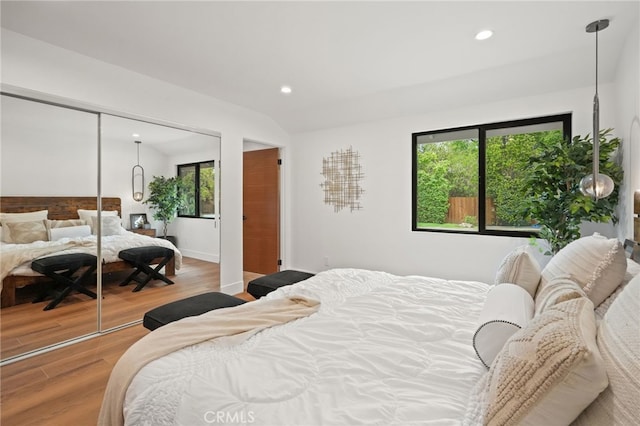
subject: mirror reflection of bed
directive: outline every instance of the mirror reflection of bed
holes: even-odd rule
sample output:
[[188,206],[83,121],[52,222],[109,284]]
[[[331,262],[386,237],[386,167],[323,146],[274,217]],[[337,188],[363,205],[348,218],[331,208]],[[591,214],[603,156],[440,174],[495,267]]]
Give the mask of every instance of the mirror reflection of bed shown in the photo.
[[[103,202],[102,211],[117,211],[123,230],[131,228],[130,214],[146,213],[149,229],[139,230],[139,238],[143,233],[161,236],[161,224],[154,221],[152,209],[132,198],[131,169],[137,160],[133,132],[140,133],[140,163],[145,169],[146,185],[156,175],[175,176],[177,165],[199,161],[219,160],[220,137],[122,117],[66,107],[12,96],[2,92],[2,152],[0,212],[23,212],[49,210],[48,220],[78,219],[77,208],[70,200],[77,197],[91,200],[92,205],[82,207],[95,210],[100,179]],[[170,231],[182,237],[180,252],[185,254],[181,267],[172,279],[176,285],[166,285],[163,281],[152,280],[139,292],[133,293],[134,284],[121,287],[117,284],[132,271],[130,264],[123,269],[114,262],[102,266],[102,295],[95,299],[73,291],[55,307],[47,312],[42,309],[51,299],[32,304],[34,296],[51,284],[33,283],[32,277],[20,278],[12,285],[5,283],[2,293],[3,306],[0,310],[0,359],[4,360],[59,343],[140,320],[146,311],[161,304],[195,294],[219,289],[219,226],[217,217],[206,219],[177,217],[170,225]],[[12,198],[17,199],[25,197],[55,198],[42,206],[1,202]],[[99,292],[95,280],[87,285],[92,291]],[[60,208],[67,209],[62,216],[56,216],[55,210]],[[219,196],[216,190],[216,213],[219,208]],[[118,200],[115,207],[104,200]]]
[[[102,322],[108,324],[119,324],[139,320],[144,312],[160,304],[209,290],[209,282],[190,278],[189,270],[196,271],[198,277],[205,272],[215,276],[218,272],[218,264],[190,259],[187,263],[185,275],[176,276],[176,268],[182,268],[183,261],[180,251],[165,240],[132,233],[122,228],[121,234],[102,237],[102,308],[105,313],[102,317]],[[2,353],[3,359],[54,339],[62,341],[87,333],[95,314],[95,301],[90,297],[74,291],[51,310],[42,309],[51,301],[49,297],[37,303],[31,303],[43,290],[51,289],[54,284],[52,280],[29,269],[29,261],[13,269],[3,280],[2,299]],[[131,292],[133,286],[118,285],[133,271],[132,265],[117,258],[117,252],[130,246],[164,246],[175,249],[175,255],[163,270],[178,285],[168,286],[160,280],[151,280],[141,292]],[[3,213],[20,215],[29,212],[47,211],[48,221],[52,226],[79,221],[76,210],[95,211],[97,199],[92,197],[0,197]],[[37,241],[27,244],[2,244],[2,253],[5,261],[10,260],[9,255],[16,250],[25,251],[50,246],[52,251],[48,256],[61,256],[72,250],[96,254],[96,235],[87,236],[55,241]],[[117,212],[120,217],[120,198],[102,198],[103,210]],[[86,289],[98,293],[96,274],[86,280]],[[58,249],[75,242],[83,245],[64,249]],[[75,227],[67,226],[68,231]]]

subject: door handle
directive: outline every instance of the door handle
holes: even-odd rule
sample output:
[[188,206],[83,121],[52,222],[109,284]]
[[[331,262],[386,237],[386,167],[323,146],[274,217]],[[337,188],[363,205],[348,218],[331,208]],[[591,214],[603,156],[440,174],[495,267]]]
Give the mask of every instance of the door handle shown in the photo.
[[242,217],[243,222],[244,221],[248,219],[247,218],[244,214]]

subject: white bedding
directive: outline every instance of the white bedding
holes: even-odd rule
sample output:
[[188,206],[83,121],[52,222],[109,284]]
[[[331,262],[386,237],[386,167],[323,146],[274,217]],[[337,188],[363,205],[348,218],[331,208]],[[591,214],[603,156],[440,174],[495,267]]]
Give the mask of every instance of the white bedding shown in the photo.
[[127,392],[124,414],[126,425],[186,425],[229,424],[296,425],[358,424],[399,425],[415,424],[452,425],[462,424],[469,395],[474,385],[486,371],[476,356],[472,346],[472,337],[489,285],[476,282],[449,281],[423,277],[399,277],[387,273],[350,269],[339,269],[321,273],[306,281],[274,291],[267,298],[300,295],[321,300],[321,310],[312,316],[262,332],[239,345],[233,345],[233,337],[223,338],[188,347],[150,363],[137,374]]
[[[161,246],[173,249],[175,253],[175,261],[176,269],[181,268],[182,258],[181,253],[172,243],[167,240],[158,238],[153,238],[123,230],[122,234],[102,237],[102,257],[105,263],[109,263],[119,261],[118,254],[120,251],[128,248],[144,246]],[[96,255],[96,235],[91,236],[76,238],[64,238],[60,240],[52,242],[48,241],[37,241],[27,244],[19,244],[1,243],[0,248],[0,253],[3,254],[18,250],[33,249],[37,249],[59,245],[63,246],[67,243],[72,242],[76,242],[80,244],[76,247],[71,248],[61,251],[56,251],[47,256],[76,253],[88,253]],[[40,274],[32,270],[30,266],[31,260],[17,266],[10,271],[8,275],[36,276]]]

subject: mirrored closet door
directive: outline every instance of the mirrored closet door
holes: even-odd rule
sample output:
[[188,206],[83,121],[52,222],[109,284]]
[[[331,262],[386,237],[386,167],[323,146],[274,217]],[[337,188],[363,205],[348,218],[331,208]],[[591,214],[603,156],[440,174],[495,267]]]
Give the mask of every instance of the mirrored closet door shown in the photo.
[[[0,361],[5,362],[26,354],[98,332],[139,322],[148,310],[169,302],[220,288],[219,269],[219,175],[220,139],[215,133],[126,117],[76,103],[45,96],[46,102],[22,94],[22,89],[5,91],[3,86],[0,185],[0,238],[2,246],[2,307],[0,311]],[[173,250],[173,257],[159,272],[174,284],[154,278],[136,291],[139,283],[125,280],[137,268],[123,259],[121,251],[146,247],[164,247]],[[181,190],[185,203],[167,221],[168,236],[165,240],[163,220],[156,216],[157,206],[146,201],[153,195],[155,180],[172,180],[179,176],[182,182]]]
[[[96,237],[85,223],[80,223],[77,213],[78,209],[95,209],[97,204],[98,172],[97,168],[99,115],[92,112],[10,96],[3,93],[1,97],[1,136],[0,207],[2,274],[2,306],[0,310],[1,359],[5,359],[95,332],[98,326],[97,309],[97,281],[92,271],[97,267],[96,256],[81,256],[83,250],[93,247],[95,253]],[[70,268],[78,269],[76,276],[88,270],[86,279],[81,283],[83,292],[67,291],[73,283],[66,275]],[[48,254],[52,259],[63,250],[77,253],[72,256],[32,265],[31,258]],[[46,278],[33,270],[37,269],[53,278]]]
[[[220,137],[163,125],[111,115],[103,114],[101,131],[101,191],[104,197],[119,197],[121,201],[123,236],[112,236],[113,231],[103,226],[102,235],[103,257],[131,247],[170,248],[175,255],[159,273],[175,284],[170,284],[160,279],[153,279],[142,286],[146,274],[142,273],[125,283],[132,271],[130,266],[121,269],[103,265],[102,290],[101,329],[105,330],[141,319],[147,311],[166,303],[205,292],[219,290],[219,195],[216,172],[220,155]],[[167,221],[167,241],[164,234],[164,221],[155,215],[159,206],[147,201],[156,193],[161,194],[165,190],[159,182],[170,182],[178,176],[179,168],[182,181],[181,188],[185,203],[178,210],[178,216],[170,215]]]

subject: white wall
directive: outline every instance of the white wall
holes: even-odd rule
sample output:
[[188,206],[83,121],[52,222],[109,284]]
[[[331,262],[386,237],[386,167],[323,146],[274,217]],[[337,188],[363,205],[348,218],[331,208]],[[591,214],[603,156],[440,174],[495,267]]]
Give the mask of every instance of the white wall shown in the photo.
[[97,194],[98,115],[4,96],[2,100],[1,153],[1,183],[0,190],[2,195],[13,196],[89,196]]
[[[131,227],[129,215],[133,213],[145,213],[152,227],[159,230],[162,225],[153,221],[152,212],[147,205],[134,201],[132,197],[131,176],[132,168],[136,163],[136,153],[134,144],[130,141],[102,141],[101,167],[102,173],[102,197],[117,197],[121,198],[123,226],[127,229]],[[144,146],[141,150],[141,163],[145,171],[146,184],[155,175],[164,175],[167,168],[168,159],[166,155],[149,146]],[[68,186],[73,188],[75,182]],[[145,187],[145,195],[149,193]]]
[[242,290],[242,143],[244,139],[283,145],[289,144],[289,137],[273,120],[261,114],[115,66],[6,30],[2,28],[2,82],[8,84],[89,103],[116,110],[220,132],[222,136],[221,159],[223,164],[221,180],[223,199],[221,206],[221,283],[225,292],[234,293]]
[[624,183],[622,187],[620,208],[619,213],[621,220],[618,230],[618,238],[622,240],[626,238],[633,239],[633,192],[640,189],[640,29],[637,25],[628,36],[623,48],[623,52],[617,65],[615,85],[616,103],[616,130],[623,141],[623,164],[625,172]]
[[[416,132],[569,112],[573,113],[572,126],[574,135],[590,133],[593,87],[577,90],[512,100],[429,114],[292,135],[292,224],[293,234],[290,266],[304,270],[317,271],[327,269],[324,260],[328,256],[329,267],[356,267],[387,271],[400,274],[417,274],[492,282],[497,267],[504,255],[517,246],[528,243],[528,239],[411,231],[411,133]],[[335,214],[332,206],[323,204],[321,167],[323,157],[327,157],[334,151],[351,147],[361,154],[364,174],[362,206],[363,210],[351,213],[348,209]],[[615,127],[614,100],[615,88],[610,84],[600,86],[602,127]],[[462,92],[451,96],[465,96]]]

